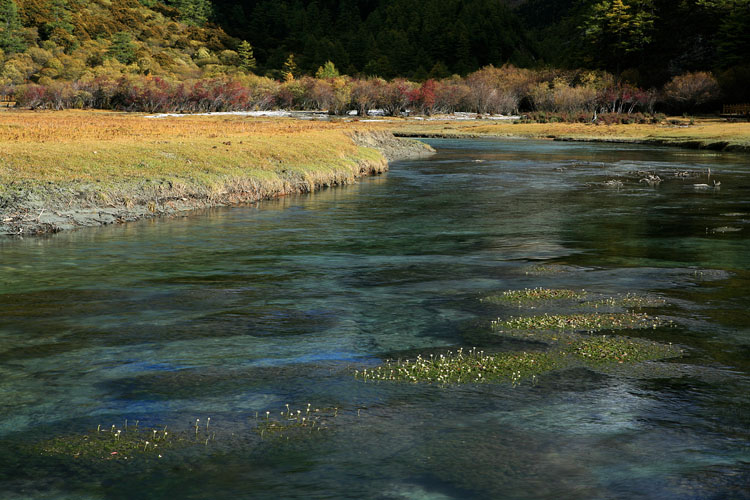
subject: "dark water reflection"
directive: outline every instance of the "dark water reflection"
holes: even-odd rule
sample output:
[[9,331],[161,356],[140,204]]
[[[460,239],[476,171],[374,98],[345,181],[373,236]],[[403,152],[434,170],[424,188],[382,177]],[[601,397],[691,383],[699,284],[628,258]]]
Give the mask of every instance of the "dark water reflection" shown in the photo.
[[[750,498],[750,385],[747,377],[750,366],[750,166],[743,156],[628,146],[469,140],[433,142],[441,153],[429,159],[395,164],[388,175],[355,186],[243,208],[216,210],[179,219],[81,231],[46,238],[0,241],[0,498],[400,498],[699,499]],[[678,325],[636,335],[684,345],[690,351],[680,362],[655,365],[641,373],[601,374],[581,369],[541,376],[537,384],[440,387],[417,385],[363,384],[353,379],[350,371],[385,359],[464,345],[500,349],[534,348],[489,335],[488,321],[519,311],[478,303],[489,292],[535,286],[581,288],[607,294],[632,292],[662,295],[670,304],[661,311]],[[158,461],[88,463],[44,457],[28,451],[28,444],[50,437],[139,419],[147,425],[181,425],[210,415],[220,437],[209,447],[177,453]],[[260,439],[251,429],[254,413],[308,404],[342,409],[328,432],[287,442]],[[658,172],[666,180],[656,188],[639,182],[639,171]],[[693,184],[707,182],[709,168],[722,189],[695,190]],[[534,271],[539,264],[557,266],[554,273]],[[613,178],[624,181],[620,188],[602,185]]]

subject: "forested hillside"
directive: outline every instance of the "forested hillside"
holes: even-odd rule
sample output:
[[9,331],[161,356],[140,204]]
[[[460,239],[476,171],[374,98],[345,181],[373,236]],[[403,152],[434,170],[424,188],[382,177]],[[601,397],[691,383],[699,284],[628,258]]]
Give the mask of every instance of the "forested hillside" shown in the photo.
[[27,81],[43,82],[56,79],[75,80],[87,74],[108,74],[137,72],[143,74],[170,74],[179,77],[199,76],[204,69],[210,72],[218,72],[237,63],[237,54],[225,52],[238,44],[219,28],[206,22],[213,13],[209,1],[178,0],[170,5],[155,1],[121,0],[0,0],[0,80],[17,84]]
[[632,82],[647,87],[660,85],[674,76],[696,71],[713,71],[720,79],[728,100],[747,99],[750,85],[750,0],[524,0],[517,11],[530,35],[535,41],[540,60],[555,67],[595,67],[619,73]]
[[[79,82],[72,91],[107,87],[103,81],[160,77],[162,83],[147,85],[175,89],[178,82],[213,81],[193,93],[211,93],[217,80],[237,82],[246,88],[261,88],[266,105],[309,101],[298,88],[289,85],[276,93],[280,84],[309,75],[326,80],[332,94],[349,96],[354,91],[350,80],[346,85],[329,80],[342,74],[363,79],[377,77],[385,79],[405,78],[413,82],[437,81],[467,77],[466,83],[476,93],[487,72],[474,75],[480,68],[525,68],[535,71],[525,84],[501,79],[492,88],[515,88],[522,97],[513,100],[528,109],[540,109],[541,96],[569,89],[578,94],[601,95],[608,86],[621,93],[624,84],[657,97],[656,88],[689,95],[672,108],[698,108],[706,103],[750,101],[750,0],[238,0],[0,0],[0,93],[12,93],[27,83],[48,87],[54,82]],[[110,102],[93,98],[82,102]],[[513,69],[501,74],[518,76]]]
[[444,77],[453,73],[464,74],[489,64],[501,65],[506,62],[524,65],[534,65],[536,55],[520,20],[503,2],[496,0],[274,0],[214,0],[215,18],[231,35],[250,41],[256,49],[256,54],[261,65],[268,69],[281,68],[289,52],[298,55],[298,64],[301,70],[312,71],[329,59],[348,74],[362,73],[384,77],[404,76],[422,78],[429,74],[434,77]]

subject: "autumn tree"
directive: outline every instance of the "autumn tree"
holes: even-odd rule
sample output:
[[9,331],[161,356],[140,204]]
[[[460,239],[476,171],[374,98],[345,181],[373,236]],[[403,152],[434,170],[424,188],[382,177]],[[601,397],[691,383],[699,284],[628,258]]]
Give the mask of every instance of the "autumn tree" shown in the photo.
[[319,79],[323,79],[334,78],[340,76],[339,72],[332,61],[328,60],[323,66],[320,66],[316,72],[315,77]]
[[282,70],[284,77],[285,81],[293,81],[298,70],[295,60],[294,54],[289,54],[287,59],[283,66]]

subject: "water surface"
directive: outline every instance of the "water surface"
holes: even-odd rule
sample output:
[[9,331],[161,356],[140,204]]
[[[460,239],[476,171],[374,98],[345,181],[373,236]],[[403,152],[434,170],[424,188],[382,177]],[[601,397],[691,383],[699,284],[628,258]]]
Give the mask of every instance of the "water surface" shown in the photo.
[[[750,383],[750,167],[745,156],[634,146],[523,141],[433,140],[439,153],[425,160],[394,163],[389,174],[352,186],[245,207],[213,210],[185,217],[64,233],[45,238],[0,241],[0,498],[137,498],[378,498],[701,499],[750,498]],[[482,297],[499,291],[537,286],[582,289],[604,294],[640,293],[663,297],[669,304],[658,311],[677,326],[630,334],[686,347],[686,357],[633,374],[607,375],[581,369],[548,374],[533,383],[451,386],[361,383],[351,373],[386,359],[472,346],[493,350],[516,350],[534,347],[491,335],[489,321],[518,314],[518,309],[480,303]],[[183,427],[210,416],[219,438],[209,445],[153,460],[92,464],[29,453],[28,444],[139,419],[145,425]],[[288,441],[261,439],[253,430],[255,413],[308,405],[341,409],[327,432]],[[637,181],[652,171],[666,179],[658,187]],[[693,187],[720,179],[721,189]],[[605,182],[620,179],[624,185],[610,188]]]

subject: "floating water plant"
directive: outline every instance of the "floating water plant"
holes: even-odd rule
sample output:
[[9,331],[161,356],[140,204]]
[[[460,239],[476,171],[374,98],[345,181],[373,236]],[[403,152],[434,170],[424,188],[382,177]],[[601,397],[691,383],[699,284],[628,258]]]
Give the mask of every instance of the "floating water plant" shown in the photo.
[[667,301],[661,297],[649,296],[643,296],[631,293],[624,294],[626,295],[607,297],[582,303],[582,306],[598,308],[601,307],[625,308],[632,309],[637,308],[658,307],[666,305]]
[[519,305],[554,300],[579,300],[585,298],[587,294],[586,290],[578,291],[566,289],[528,288],[521,290],[509,290],[496,295],[492,295],[482,299],[482,302],[495,303],[518,303]]
[[680,355],[682,351],[675,346],[634,338],[606,336],[595,336],[588,338],[583,338],[572,345],[572,352],[576,355],[591,363],[598,364],[636,362],[674,357]]
[[384,364],[373,369],[354,372],[356,377],[366,381],[382,381],[429,382],[443,384],[509,381],[515,383],[524,378],[561,367],[559,356],[552,356],[548,353],[536,352],[489,354],[473,348],[467,351],[461,349],[427,357],[418,356],[413,360],[388,361]]
[[538,276],[560,274],[570,272],[573,268],[569,266],[560,265],[556,264],[538,264],[526,268],[525,273],[527,275],[534,275]]
[[595,313],[587,314],[575,314],[553,315],[547,314],[532,316],[515,317],[505,320],[497,320],[492,322],[492,327],[495,331],[518,330],[584,331],[591,332],[603,330],[637,329],[654,328],[671,323],[658,317],[652,317],[645,313],[628,312],[624,313],[600,314]]
[[256,432],[263,438],[296,435],[303,433],[308,433],[319,432],[328,429],[329,421],[338,416],[339,408],[324,408],[326,409],[313,408],[309,402],[305,408],[294,410],[289,405],[285,405],[286,410],[279,412],[278,418],[269,411],[266,411],[264,416],[258,417],[256,412]]
[[461,349],[427,357],[418,356],[413,360],[389,361],[375,368],[355,371],[355,377],[366,382],[394,381],[399,382],[448,384],[510,382],[515,385],[526,379],[536,380],[537,376],[550,371],[581,366],[601,371],[622,364],[679,357],[683,352],[679,347],[641,339],[602,335],[570,337],[564,343],[560,342],[547,352],[523,352],[488,354],[475,348],[465,351]]
[[174,450],[197,445],[206,445],[215,439],[215,434],[211,435],[196,427],[195,431],[179,432],[169,432],[166,426],[162,428],[139,428],[135,426],[125,426],[119,430],[115,425],[108,429],[102,430],[101,424],[97,429],[84,434],[79,434],[57,437],[41,443],[37,445],[37,449],[40,454],[50,456],[65,456],[78,459],[111,460],[125,460],[139,458],[161,458],[167,453]]

